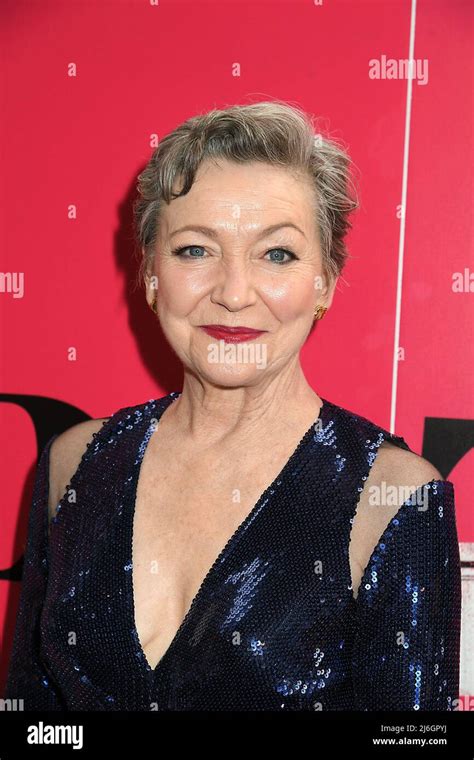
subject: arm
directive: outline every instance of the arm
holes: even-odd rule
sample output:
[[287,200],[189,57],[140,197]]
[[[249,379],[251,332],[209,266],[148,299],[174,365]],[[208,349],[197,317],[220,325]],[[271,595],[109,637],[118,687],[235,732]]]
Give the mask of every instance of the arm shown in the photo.
[[417,489],[413,497],[418,496],[419,502],[412,505],[412,498],[404,502],[383,533],[371,556],[362,578],[357,599],[357,626],[352,659],[355,710],[453,710],[459,695],[461,588],[460,561],[455,515],[454,488],[450,481],[434,479]]
[[40,457],[36,471],[32,501],[29,518],[27,540],[25,551],[20,599],[6,685],[5,699],[24,699],[24,710],[59,710],[64,709],[44,667],[40,661],[39,650],[40,633],[39,628],[41,612],[46,589],[48,569],[47,563],[48,517],[49,472],[49,451],[56,434],[47,443]]

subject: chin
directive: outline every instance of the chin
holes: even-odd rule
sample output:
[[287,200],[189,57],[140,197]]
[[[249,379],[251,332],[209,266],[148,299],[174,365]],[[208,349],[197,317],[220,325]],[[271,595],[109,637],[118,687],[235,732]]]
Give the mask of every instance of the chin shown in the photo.
[[210,383],[224,387],[237,387],[256,384],[260,379],[265,367],[259,368],[254,364],[225,364],[208,364],[204,366],[200,366],[197,373],[203,377]]

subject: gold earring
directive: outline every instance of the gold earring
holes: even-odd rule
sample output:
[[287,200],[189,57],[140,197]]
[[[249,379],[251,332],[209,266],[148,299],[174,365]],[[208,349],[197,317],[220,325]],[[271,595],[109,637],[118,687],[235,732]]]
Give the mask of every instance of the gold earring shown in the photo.
[[155,295],[153,300],[151,304],[150,305],[151,310],[153,311],[156,316],[157,314],[157,295],[155,291]]
[[321,305],[318,305],[315,310],[314,313],[314,318],[315,320],[319,320],[323,318],[328,308]]

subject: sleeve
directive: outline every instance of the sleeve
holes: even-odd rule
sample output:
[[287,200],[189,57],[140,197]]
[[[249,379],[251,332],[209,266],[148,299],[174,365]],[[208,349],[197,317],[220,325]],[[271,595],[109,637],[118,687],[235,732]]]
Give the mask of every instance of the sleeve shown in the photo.
[[461,610],[461,581],[460,558],[455,516],[454,487],[450,481],[432,480],[415,491],[388,524],[377,545],[364,572],[357,599],[356,628],[352,658],[352,678],[355,710],[410,710],[450,711],[456,709],[459,692]]
[[47,672],[39,657],[40,630],[40,618],[46,590],[48,570],[47,565],[49,475],[49,454],[51,445],[57,434],[49,439],[40,456],[36,470],[32,500],[29,517],[19,604],[7,677],[5,699],[14,699],[23,700],[23,710],[59,710],[64,709]]

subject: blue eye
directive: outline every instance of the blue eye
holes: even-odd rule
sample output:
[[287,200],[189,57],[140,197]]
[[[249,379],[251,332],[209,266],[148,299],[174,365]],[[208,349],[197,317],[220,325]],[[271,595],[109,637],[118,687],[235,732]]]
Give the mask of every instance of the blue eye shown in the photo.
[[286,254],[291,258],[285,260],[281,258],[275,258],[269,259],[273,262],[279,264],[283,264],[290,263],[288,262],[297,258],[293,252],[288,250],[284,248],[275,248],[267,252],[267,254],[273,254],[274,252],[278,252],[283,255]]
[[189,256],[184,256],[184,251],[189,250],[195,251],[199,249],[199,250],[204,251],[204,247],[200,246],[192,245],[174,249],[172,252],[174,255],[181,256],[184,258],[202,258],[202,256],[197,256],[193,255]]

